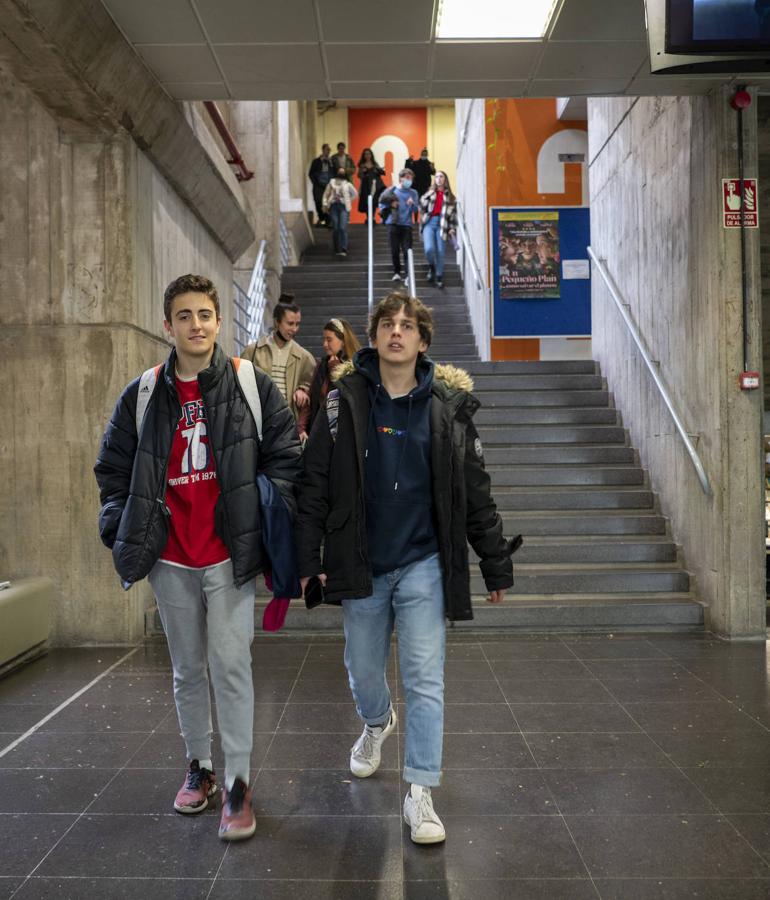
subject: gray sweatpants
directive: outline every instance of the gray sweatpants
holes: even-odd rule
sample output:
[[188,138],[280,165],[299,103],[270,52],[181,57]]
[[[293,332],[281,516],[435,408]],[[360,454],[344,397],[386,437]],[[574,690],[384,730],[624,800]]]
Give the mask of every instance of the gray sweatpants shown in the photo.
[[212,721],[207,664],[214,690],[218,725],[225,758],[225,779],[242,778],[248,785],[253,723],[253,688],[250,651],[254,630],[255,580],[238,589],[233,583],[232,561],[197,571],[161,562],[154,566],[149,576],[168,643],[173,669],[174,695],[180,727],[189,759],[211,759]]

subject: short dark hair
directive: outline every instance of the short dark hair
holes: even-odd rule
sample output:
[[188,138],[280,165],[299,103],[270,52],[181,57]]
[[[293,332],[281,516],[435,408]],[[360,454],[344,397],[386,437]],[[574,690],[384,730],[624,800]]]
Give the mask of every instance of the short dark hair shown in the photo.
[[273,311],[273,317],[275,322],[278,323],[282,321],[287,312],[300,313],[301,311],[300,307],[296,304],[292,302],[287,302],[279,301],[276,305]]
[[433,335],[433,325],[432,310],[424,305],[418,298],[412,297],[401,291],[392,291],[379,301],[370,318],[368,333],[370,340],[374,341],[376,338],[378,326],[381,319],[396,314],[402,307],[407,315],[416,319],[421,340],[430,346]]
[[346,148],[346,143],[341,141],[337,143],[337,147],[338,149],[341,147]]
[[407,176],[414,178],[414,171],[408,168],[403,168],[399,173],[399,179]]
[[216,288],[211,280],[203,276],[190,274],[178,277],[168,285],[164,293],[164,317],[170,324],[173,300],[178,296],[188,293],[202,293],[209,297],[214,305],[217,319],[221,318],[219,297]]

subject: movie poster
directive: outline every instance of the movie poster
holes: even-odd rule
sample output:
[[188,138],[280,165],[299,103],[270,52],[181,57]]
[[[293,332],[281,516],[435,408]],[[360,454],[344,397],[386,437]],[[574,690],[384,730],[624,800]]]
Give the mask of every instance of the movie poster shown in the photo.
[[559,211],[545,211],[501,212],[498,217],[498,234],[499,260],[498,281],[500,299],[524,299],[531,300],[560,298],[560,280]]

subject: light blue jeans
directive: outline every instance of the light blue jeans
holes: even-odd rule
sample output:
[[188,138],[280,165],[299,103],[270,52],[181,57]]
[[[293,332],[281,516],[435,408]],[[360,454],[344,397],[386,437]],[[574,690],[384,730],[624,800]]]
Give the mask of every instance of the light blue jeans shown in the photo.
[[410,783],[430,787],[439,786],[441,778],[444,700],[445,624],[444,596],[439,555],[435,553],[404,567],[375,577],[372,596],[362,599],[344,600],[345,663],[358,714],[367,725],[379,725],[387,721],[391,705],[391,697],[386,675],[386,669],[394,624],[397,631],[399,662],[407,709],[404,779]]
[[443,277],[445,249],[446,243],[441,237],[440,230],[440,216],[430,217],[428,222],[423,229],[422,236],[424,251],[429,265],[433,267],[437,278]]

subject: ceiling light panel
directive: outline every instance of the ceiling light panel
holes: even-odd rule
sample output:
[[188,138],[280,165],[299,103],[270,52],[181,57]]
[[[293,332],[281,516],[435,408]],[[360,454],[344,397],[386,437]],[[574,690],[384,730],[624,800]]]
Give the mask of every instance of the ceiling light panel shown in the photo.
[[441,0],[436,35],[438,40],[462,40],[541,39],[546,32],[556,5],[556,0],[484,0]]

